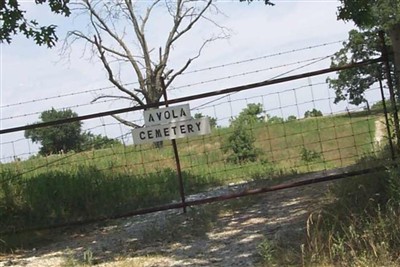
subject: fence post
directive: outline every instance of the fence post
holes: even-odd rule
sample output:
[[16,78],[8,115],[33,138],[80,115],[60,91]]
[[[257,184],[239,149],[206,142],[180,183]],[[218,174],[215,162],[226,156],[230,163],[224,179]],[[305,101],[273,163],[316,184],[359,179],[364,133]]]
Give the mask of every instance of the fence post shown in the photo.
[[393,144],[393,142],[391,137],[390,122],[389,124],[388,112],[386,104],[386,100],[384,94],[382,79],[380,72],[379,74],[379,78],[378,78],[380,89],[383,106],[384,113],[386,126],[388,137],[389,145],[391,153],[391,156],[392,160],[395,160],[395,150]]
[[[176,167],[179,184],[180,192],[181,199],[183,208],[183,212],[186,213],[186,205],[184,189],[182,174],[181,169],[180,160],[176,142],[175,138],[171,140],[173,148],[176,163]],[[167,92],[166,87],[164,82],[164,78],[161,78],[161,84],[163,92],[164,102],[165,100],[165,106],[168,107],[168,103]]]
[[391,104],[393,111],[394,126],[397,145],[396,143],[397,151],[397,154],[400,150],[400,135],[399,122],[398,111],[396,103],[396,99],[393,86],[393,81],[392,79],[390,66],[387,46],[385,40],[385,35],[383,31],[379,31],[379,36],[381,41],[382,49],[382,58],[385,66],[385,70],[390,96]]

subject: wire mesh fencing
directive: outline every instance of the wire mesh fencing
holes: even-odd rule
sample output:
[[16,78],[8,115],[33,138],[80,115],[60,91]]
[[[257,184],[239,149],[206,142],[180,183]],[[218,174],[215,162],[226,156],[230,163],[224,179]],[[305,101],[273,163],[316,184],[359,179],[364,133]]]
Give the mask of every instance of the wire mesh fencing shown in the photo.
[[[210,104],[191,111],[193,116],[209,116],[213,122],[211,134],[202,136],[178,139],[177,144],[183,179],[184,193],[188,199],[204,198],[213,188],[246,183],[246,189],[257,188],[262,184],[280,181],[295,174],[307,173],[352,166],[360,162],[364,158],[373,156],[385,142],[386,134],[381,112],[375,113],[365,109],[354,109],[336,110],[332,107],[322,114],[320,109],[333,102],[333,96],[329,96],[329,89],[326,83],[316,83],[244,98],[228,96]],[[155,147],[152,143],[140,145],[133,144],[130,130],[117,137],[118,142],[100,149],[88,148],[80,152],[68,152],[42,156],[35,154],[24,160],[17,160],[22,155],[17,155],[12,162],[1,164],[3,194],[11,203],[4,203],[4,208],[13,209],[33,225],[43,225],[43,219],[50,225],[76,221],[83,218],[88,219],[116,216],[130,211],[157,206],[180,201],[179,184],[176,173],[176,162],[170,141],[164,141],[162,147]],[[255,114],[256,122],[243,126],[239,133],[233,125],[243,111],[252,106],[262,107],[262,112]],[[19,216],[17,222],[10,218],[2,221],[7,225],[18,228]],[[107,125],[99,125],[100,128],[119,127],[116,123]],[[245,155],[241,160],[232,160],[236,154]],[[28,142],[24,140],[17,140],[6,145],[12,147],[17,142]],[[249,156],[251,151],[257,152],[254,156]],[[22,203],[17,203],[15,199],[20,199]]]
[[[242,185],[241,189],[249,190],[288,180],[294,175],[345,168],[362,169],[366,160],[370,169],[373,159],[388,142],[390,133],[382,108],[381,87],[372,88],[366,93],[371,96],[369,106],[358,107],[347,104],[333,105],[335,95],[320,74],[335,71],[328,69],[322,71],[300,74],[287,78],[270,79],[263,82],[171,100],[173,104],[183,102],[189,104],[193,118],[208,117],[211,124],[211,134],[176,140],[177,155],[169,139],[157,144],[151,143],[139,145],[133,142],[131,128],[110,117],[114,112],[84,117],[95,122],[85,131],[99,133],[114,140],[90,137],[97,142],[87,143],[75,151],[60,150],[50,154],[41,153],[28,139],[22,138],[1,143],[2,149],[8,151],[8,156],[2,158],[0,166],[1,175],[0,212],[4,215],[0,224],[4,231],[71,224],[125,216],[141,210],[153,211],[159,207],[171,203],[179,203],[182,199],[182,192],[188,200],[199,199],[226,194],[231,186]],[[144,124],[142,107],[128,109],[125,113],[130,122],[140,126]],[[181,192],[176,170],[179,157],[183,187]],[[45,131],[60,125],[39,128]],[[375,60],[363,64],[374,64],[380,61]],[[23,152],[19,152],[21,147],[29,148]],[[62,126],[71,122],[60,121]]]

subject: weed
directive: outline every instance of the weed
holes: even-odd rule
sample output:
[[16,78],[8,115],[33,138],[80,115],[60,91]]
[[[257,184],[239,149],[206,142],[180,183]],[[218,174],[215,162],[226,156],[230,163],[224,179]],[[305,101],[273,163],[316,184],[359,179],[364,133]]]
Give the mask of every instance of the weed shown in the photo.
[[84,250],[83,257],[83,262],[88,265],[92,265],[93,263],[93,253],[91,249],[90,248],[85,251]]
[[274,253],[276,252],[276,248],[275,244],[271,241],[265,238],[257,247],[257,249],[258,253],[261,258],[263,263],[268,265],[274,263]]
[[315,151],[316,150],[307,149],[303,146],[300,152],[301,158],[301,160],[308,163],[323,159],[322,158],[322,153]]

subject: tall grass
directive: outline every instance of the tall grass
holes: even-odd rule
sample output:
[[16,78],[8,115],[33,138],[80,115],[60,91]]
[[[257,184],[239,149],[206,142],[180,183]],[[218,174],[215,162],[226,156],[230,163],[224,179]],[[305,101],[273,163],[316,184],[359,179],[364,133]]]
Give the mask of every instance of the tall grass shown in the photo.
[[[304,255],[308,265],[317,264],[340,266],[400,266],[400,260],[400,206],[399,167],[389,167],[386,171],[344,180],[336,184],[332,194],[336,200],[319,212],[311,215],[308,221],[307,242]],[[362,164],[376,161],[372,158],[362,160]],[[384,152],[377,157],[386,157],[388,153]]]
[[[307,219],[305,232],[297,237],[293,245],[288,245],[292,240],[265,240],[259,245],[258,250],[262,266],[400,266],[400,187],[400,167],[391,165],[384,171],[345,179],[335,182],[331,192],[327,196],[321,209],[312,213]],[[357,163],[362,166],[375,164],[377,159],[385,161],[390,153],[385,149],[373,157],[365,157]]]

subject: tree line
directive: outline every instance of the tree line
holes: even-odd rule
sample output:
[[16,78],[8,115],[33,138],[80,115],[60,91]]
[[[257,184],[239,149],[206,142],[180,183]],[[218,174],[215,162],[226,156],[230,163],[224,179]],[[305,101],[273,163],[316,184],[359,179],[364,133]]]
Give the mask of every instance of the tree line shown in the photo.
[[[89,131],[82,131],[82,122],[76,121],[77,122],[68,123],[47,127],[30,129],[25,131],[24,136],[29,139],[34,143],[40,144],[39,154],[44,156],[46,155],[53,154],[66,153],[72,151],[79,152],[92,149],[98,149],[110,147],[110,146],[120,144],[118,140],[109,138],[105,136],[93,134]],[[70,109],[58,110],[52,108],[52,109],[44,111],[39,116],[40,122],[47,122],[76,117],[79,115]]]
[[[73,151],[78,152],[94,149],[98,149],[107,148],[113,145],[118,145],[122,143],[118,140],[99,135],[94,134],[89,131],[82,131],[82,122],[78,121],[75,122],[40,128],[27,129],[24,134],[25,138],[29,139],[34,143],[40,144],[39,155],[44,155],[66,153]],[[251,155],[240,156],[238,151],[246,150],[243,146],[252,146],[255,140],[253,136],[246,133],[256,122],[265,121],[269,124],[280,123],[285,122],[285,119],[277,116],[271,116],[268,114],[262,115],[264,112],[262,104],[248,104],[240,113],[236,118],[231,120],[230,127],[234,128],[234,133],[228,139],[228,147],[239,150],[233,153],[238,157],[235,161],[239,162],[245,159],[253,158]],[[40,114],[38,123],[42,123],[76,117],[79,115],[70,109],[57,110],[52,108],[49,110],[44,111]],[[322,111],[314,109],[305,112],[304,118],[322,116]],[[209,119],[211,129],[218,127],[216,117],[207,116]],[[199,112],[194,114],[195,119],[204,117],[206,116]],[[286,121],[293,121],[297,119],[295,115],[290,115]]]

